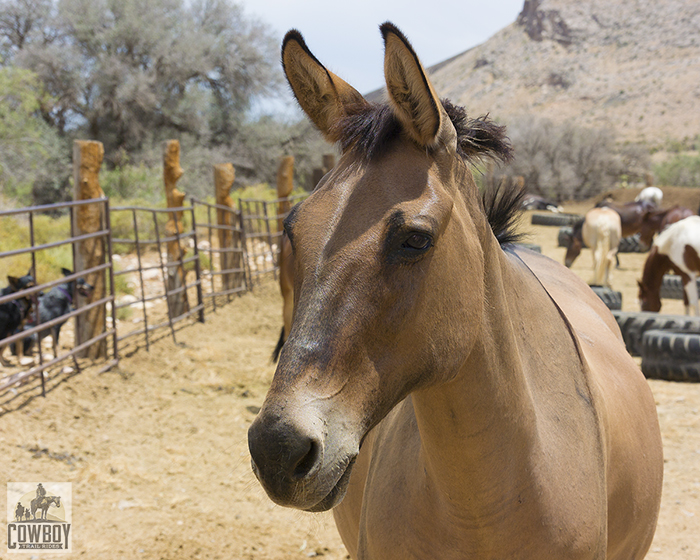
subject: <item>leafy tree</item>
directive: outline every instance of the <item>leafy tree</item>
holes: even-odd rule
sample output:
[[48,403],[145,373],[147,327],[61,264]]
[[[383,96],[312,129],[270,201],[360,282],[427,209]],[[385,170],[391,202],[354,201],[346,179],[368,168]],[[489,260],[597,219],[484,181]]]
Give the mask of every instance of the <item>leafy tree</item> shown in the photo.
[[107,157],[121,149],[129,153],[173,135],[190,134],[205,143],[228,143],[239,134],[243,118],[253,99],[276,91],[281,81],[277,60],[278,45],[266,26],[246,17],[240,7],[227,0],[153,0],[147,2],[132,0],[0,0],[0,52],[5,53],[7,63],[33,70],[50,95],[40,106],[41,116],[61,134],[80,134],[104,142]]
[[28,70],[9,67],[0,69],[0,183],[3,193],[24,198],[24,202],[28,202],[33,181],[41,174],[56,175],[58,169],[65,160],[60,157],[65,148],[55,133],[38,115],[40,105],[48,100],[36,75]]

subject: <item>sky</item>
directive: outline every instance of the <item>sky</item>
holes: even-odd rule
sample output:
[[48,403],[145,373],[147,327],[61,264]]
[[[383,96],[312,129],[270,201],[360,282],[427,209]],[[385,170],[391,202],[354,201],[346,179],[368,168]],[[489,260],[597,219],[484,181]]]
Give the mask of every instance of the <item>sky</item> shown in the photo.
[[407,36],[426,68],[440,62],[482,43],[502,28],[515,21],[524,4],[524,0],[394,0],[348,0],[341,2],[330,0],[241,0],[246,14],[267,23],[279,38],[280,42],[288,29],[295,28],[301,32],[314,55],[329,69],[364,94],[383,86],[383,42],[378,28],[382,22],[391,21]]

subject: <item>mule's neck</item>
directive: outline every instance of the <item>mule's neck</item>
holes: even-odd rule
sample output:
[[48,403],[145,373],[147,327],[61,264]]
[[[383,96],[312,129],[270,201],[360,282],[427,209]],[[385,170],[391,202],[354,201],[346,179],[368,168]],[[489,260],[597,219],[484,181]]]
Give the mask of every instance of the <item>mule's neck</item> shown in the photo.
[[485,249],[485,285],[487,290],[481,325],[465,325],[465,329],[481,329],[476,344],[456,377],[449,382],[413,393],[413,405],[421,436],[426,475],[440,494],[461,507],[461,515],[481,520],[494,518],[512,501],[533,491],[533,458],[540,450],[540,395],[548,390],[537,377],[550,358],[544,347],[539,347],[538,342],[551,345],[566,363],[581,368],[580,356],[556,306],[530,269],[517,256],[504,254],[494,238]]

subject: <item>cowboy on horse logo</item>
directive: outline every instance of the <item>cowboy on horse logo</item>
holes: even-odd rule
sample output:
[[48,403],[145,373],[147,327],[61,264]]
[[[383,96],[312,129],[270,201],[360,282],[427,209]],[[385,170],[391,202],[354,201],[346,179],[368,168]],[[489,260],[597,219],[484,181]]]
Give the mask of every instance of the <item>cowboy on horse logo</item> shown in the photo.
[[67,483],[46,483],[46,487],[41,483],[8,483],[8,508],[11,512],[7,519],[13,520],[8,523],[8,552],[16,552],[39,549],[48,552],[70,552],[70,519],[71,485]]

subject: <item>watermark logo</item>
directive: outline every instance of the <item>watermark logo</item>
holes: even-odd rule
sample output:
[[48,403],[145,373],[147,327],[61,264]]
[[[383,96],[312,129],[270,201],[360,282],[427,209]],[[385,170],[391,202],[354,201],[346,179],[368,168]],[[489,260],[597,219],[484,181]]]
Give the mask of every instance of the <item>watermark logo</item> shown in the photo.
[[7,553],[17,553],[39,551],[46,553],[64,553],[72,551],[72,511],[72,492],[71,483],[53,482],[9,482],[7,486]]

